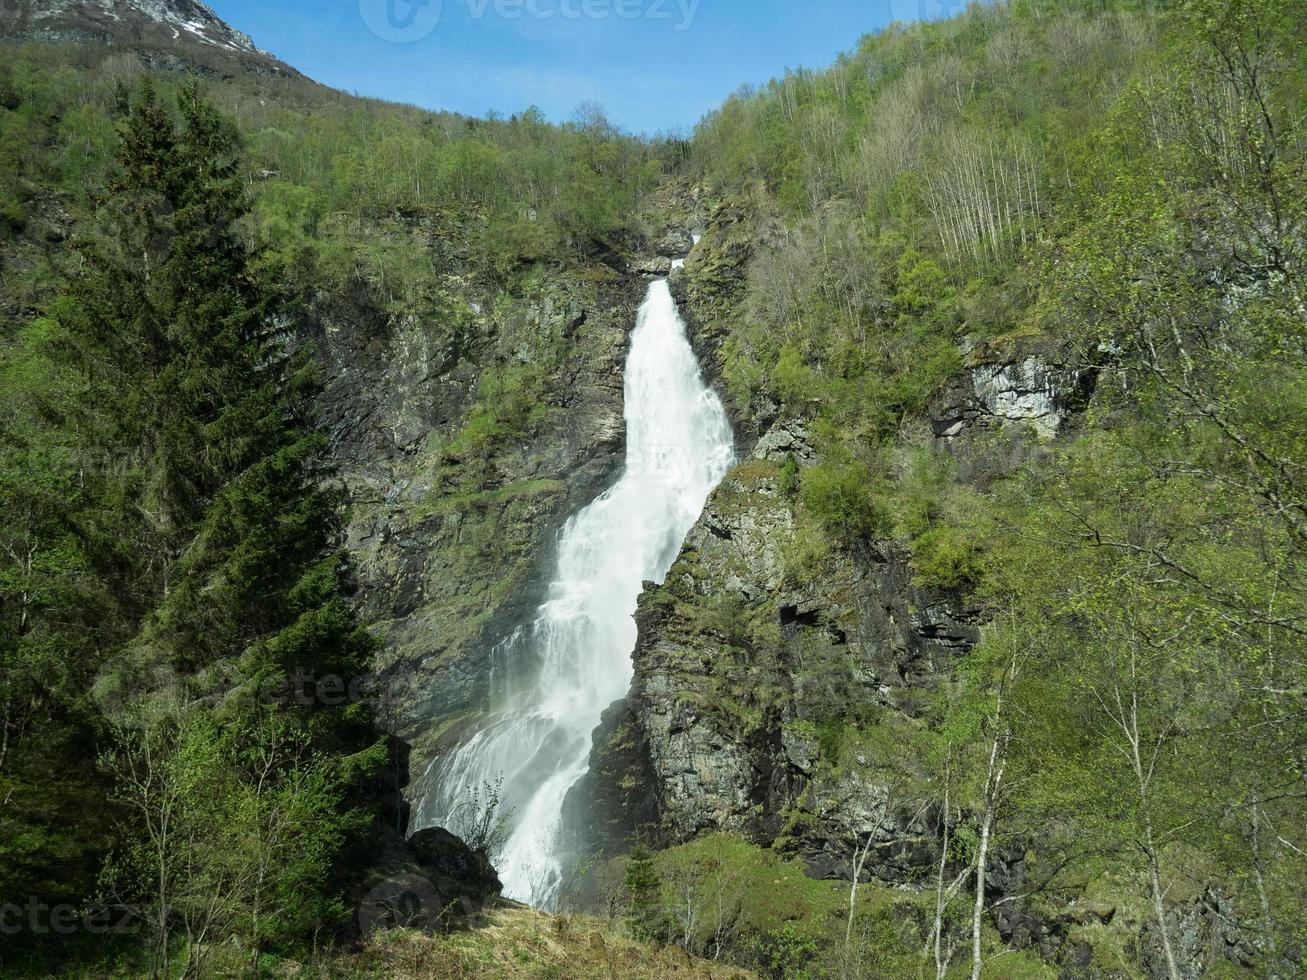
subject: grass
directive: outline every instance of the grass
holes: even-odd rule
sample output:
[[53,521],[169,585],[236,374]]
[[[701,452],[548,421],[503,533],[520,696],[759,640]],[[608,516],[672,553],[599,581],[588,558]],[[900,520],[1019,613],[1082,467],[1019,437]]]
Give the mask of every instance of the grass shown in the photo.
[[746,980],[754,975],[745,970],[688,956],[682,949],[640,943],[599,919],[583,916],[552,916],[522,908],[505,908],[492,912],[485,927],[433,937],[411,930],[397,930],[376,934],[355,951],[325,957],[308,966],[287,962],[273,976],[314,976],[338,978],[385,978],[389,980],[428,980],[432,978],[485,978],[489,980],[524,980],[531,977],[552,980],[690,980]]
[[832,926],[842,926],[841,917],[847,912],[848,888],[847,883],[818,880],[808,877],[801,861],[780,856],[776,852],[758,847],[733,834],[714,833],[659,854],[656,860],[665,882],[675,879],[679,870],[702,868],[708,877],[729,881],[731,893],[739,897],[742,917],[741,932],[765,933],[790,924],[802,935],[818,938],[830,937]]
[[492,490],[438,494],[434,492],[419,506],[415,516],[418,521],[435,514],[462,513],[491,506],[507,504],[517,500],[530,501],[561,494],[566,491],[566,484],[559,480],[541,479],[530,479],[518,481]]

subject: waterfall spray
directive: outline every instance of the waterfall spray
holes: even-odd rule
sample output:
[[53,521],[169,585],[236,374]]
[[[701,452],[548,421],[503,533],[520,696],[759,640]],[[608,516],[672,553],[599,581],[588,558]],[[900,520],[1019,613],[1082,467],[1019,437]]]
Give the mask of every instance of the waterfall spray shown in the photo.
[[559,848],[563,803],[569,789],[587,772],[592,733],[604,709],[626,694],[632,678],[631,656],[637,636],[633,615],[645,581],[663,581],[709,494],[734,463],[732,431],[720,400],[705,384],[666,279],[652,282],[632,334],[624,381],[627,434],[625,468],[617,483],[569,520],[561,532],[557,566],[546,598],[532,623],[516,630],[494,650],[496,702],[481,728],[438,765],[439,778],[421,807],[421,825],[446,823],[471,790],[502,779],[502,805],[510,810],[508,840],[498,860],[506,896],[543,907],[553,904],[564,871]]

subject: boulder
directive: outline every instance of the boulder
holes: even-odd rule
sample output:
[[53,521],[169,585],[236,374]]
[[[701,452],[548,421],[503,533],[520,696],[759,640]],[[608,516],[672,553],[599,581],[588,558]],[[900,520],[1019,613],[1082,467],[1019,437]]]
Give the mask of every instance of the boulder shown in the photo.
[[499,879],[484,850],[472,850],[459,838],[443,828],[428,828],[382,851],[376,858],[362,884],[357,906],[356,926],[362,934],[398,927],[419,929],[428,932],[445,931],[462,925],[496,902],[502,889]]
[[683,229],[670,229],[656,240],[654,247],[658,254],[671,258],[684,257],[692,248],[694,243],[690,232]]
[[667,276],[671,272],[672,266],[672,259],[663,255],[637,257],[631,261],[631,268],[633,272],[642,275],[657,277]]

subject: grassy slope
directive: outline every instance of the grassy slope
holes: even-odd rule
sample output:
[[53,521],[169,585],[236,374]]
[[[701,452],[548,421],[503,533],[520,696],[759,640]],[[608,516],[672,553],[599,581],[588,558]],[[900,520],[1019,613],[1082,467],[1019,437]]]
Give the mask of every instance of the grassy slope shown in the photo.
[[[689,956],[676,947],[659,947],[634,941],[619,928],[587,916],[549,916],[526,908],[492,911],[485,927],[434,937],[403,929],[375,935],[356,950],[304,965],[311,975],[336,978],[390,978],[394,980],[429,978],[484,978],[488,980],[522,980],[529,978],[555,978],[559,980],[597,980],[620,977],[635,980],[678,980],[692,978],[740,980],[754,975],[742,969]],[[300,965],[287,963],[279,973],[291,976],[298,974]]]

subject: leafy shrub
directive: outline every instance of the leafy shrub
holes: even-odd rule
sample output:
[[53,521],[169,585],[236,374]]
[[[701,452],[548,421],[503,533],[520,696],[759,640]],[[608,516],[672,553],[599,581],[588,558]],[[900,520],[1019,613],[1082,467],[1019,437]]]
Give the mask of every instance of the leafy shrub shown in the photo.
[[818,745],[822,761],[831,766],[838,765],[844,740],[844,724],[842,719],[835,718],[827,720],[815,727],[815,735]]
[[849,463],[822,463],[808,469],[802,476],[800,495],[803,503],[828,531],[847,544],[883,537],[890,533],[892,521],[888,508],[875,489],[876,482],[868,468],[859,462]]
[[813,938],[799,934],[791,923],[786,923],[783,927],[766,931],[757,943],[758,965],[764,976],[780,980],[806,980],[817,975],[810,969],[820,949],[817,941]]
[[779,487],[781,493],[787,497],[792,497],[798,493],[800,482],[800,471],[796,460],[792,453],[787,453],[780,470]]
[[776,363],[771,372],[771,384],[783,403],[795,409],[800,409],[810,402],[819,399],[821,387],[820,379],[804,361],[797,349],[792,346],[786,346],[782,350]]
[[913,540],[911,547],[913,568],[920,583],[939,588],[951,589],[973,585],[979,581],[982,571],[979,548],[969,532],[945,524],[938,524]]
[[15,234],[22,231],[26,224],[26,217],[21,203],[15,199],[0,203],[0,234]]

